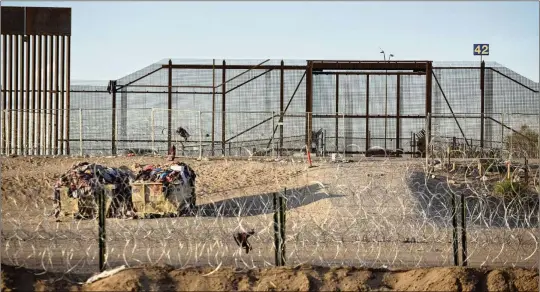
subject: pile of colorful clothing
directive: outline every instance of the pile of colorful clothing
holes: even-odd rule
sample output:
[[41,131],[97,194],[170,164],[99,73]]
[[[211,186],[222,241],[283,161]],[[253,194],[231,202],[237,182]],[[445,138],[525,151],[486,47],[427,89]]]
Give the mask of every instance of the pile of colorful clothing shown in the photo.
[[[57,218],[60,208],[60,189],[64,187],[68,188],[68,197],[75,198],[81,200],[90,201],[95,200],[94,191],[106,184],[111,184],[115,186],[113,193],[106,192],[109,197],[112,197],[113,201],[111,206],[115,209],[121,204],[125,202],[128,206],[128,210],[131,210],[131,187],[132,175],[130,170],[126,168],[114,168],[87,162],[81,162],[75,164],[58,179],[54,186],[54,193],[55,213]],[[110,211],[115,212],[115,210]]]
[[189,182],[193,186],[195,181],[196,175],[194,171],[186,164],[182,162],[181,162],[163,166],[157,165],[151,165],[137,166],[140,170],[135,178],[136,181],[143,180],[141,181],[159,182],[165,185],[173,183],[174,184],[179,183],[186,186]]
[[131,179],[129,170],[109,167],[93,163],[83,162],[75,164],[65,173],[59,178],[55,184],[55,189],[62,187],[68,187],[70,190],[70,196],[76,198],[77,194],[72,194],[73,191],[80,190],[91,190],[96,188],[97,186],[105,184],[114,184],[117,189],[122,188],[130,184],[130,179]]

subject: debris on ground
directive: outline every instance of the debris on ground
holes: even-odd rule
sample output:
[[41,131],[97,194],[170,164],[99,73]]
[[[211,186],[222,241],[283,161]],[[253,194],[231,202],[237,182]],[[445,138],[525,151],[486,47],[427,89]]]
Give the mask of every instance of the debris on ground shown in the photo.
[[75,164],[57,179],[54,185],[54,190],[53,201],[55,210],[54,214],[57,219],[61,211],[61,202],[60,193],[62,188],[67,188],[67,197],[77,199],[85,205],[89,206],[97,200],[96,195],[97,191],[103,189],[105,185],[114,185],[113,191],[107,195],[112,195],[111,202],[110,215],[117,216],[122,206],[126,202],[127,212],[133,212],[133,206],[129,203],[131,200],[131,189],[130,185],[132,177],[131,171],[126,167],[112,168],[100,164],[85,162],[80,162]]
[[184,185],[194,182],[196,178],[196,174],[192,168],[186,164],[182,162],[178,162],[167,165],[150,164],[146,165],[135,165],[136,170],[138,170],[134,180],[136,182],[159,182],[165,184],[174,184],[178,183]]

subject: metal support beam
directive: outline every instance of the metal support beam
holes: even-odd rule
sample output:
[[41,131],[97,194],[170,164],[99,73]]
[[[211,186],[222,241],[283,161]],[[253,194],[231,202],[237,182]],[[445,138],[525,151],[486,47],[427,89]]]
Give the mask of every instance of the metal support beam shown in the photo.
[[249,83],[265,75],[273,70],[274,69],[270,69],[257,75],[249,79],[226,91],[226,93],[229,93],[235,90],[236,89],[241,87],[248,83]]
[[316,71],[315,70],[314,75],[383,75],[381,76],[390,75],[397,75],[414,76],[425,75],[425,73],[423,72],[401,72],[403,71],[395,72],[383,72],[371,71],[367,72],[351,71]]
[[511,77],[495,69],[496,68],[489,67],[491,70],[508,79],[532,92],[537,93],[539,93],[539,90],[535,89],[532,88],[526,85]]
[[167,115],[167,121],[168,119],[167,126],[167,149],[170,149],[172,145],[172,60],[169,60],[168,73],[168,93],[167,110],[168,108]]
[[396,96],[396,117],[397,115],[396,122],[396,150],[400,148],[400,129],[401,121],[400,117],[401,105],[401,76],[397,74],[397,82],[396,87],[397,91]]
[[[214,69],[224,69],[224,68],[232,70],[250,70],[254,69],[261,70],[280,70],[282,65],[262,65],[258,66],[248,65],[216,65]],[[193,69],[198,70],[205,69],[210,70],[214,67],[211,65],[189,64],[172,64],[173,69]],[[292,66],[288,65],[284,66],[284,70],[306,70],[306,66]],[[168,68],[168,65],[162,65],[163,68]]]
[[[446,95],[442,88],[442,87],[437,78],[434,72],[432,72],[433,77],[434,77],[439,89],[440,90],[447,105],[461,133],[463,138],[464,138],[466,145],[469,146],[468,140],[467,139],[458,121],[456,116],[455,115]],[[439,115],[437,115],[437,117],[442,117]],[[428,124],[431,125],[431,123]]]
[[485,62],[483,61],[481,62],[480,77],[480,111],[481,115],[480,122],[480,148],[482,149],[484,148],[485,132],[484,134],[485,125],[485,121],[484,117],[485,111],[485,98],[484,94],[485,84]]
[[225,155],[226,131],[225,133],[226,128],[225,127],[226,119],[225,115],[226,109],[226,62],[227,61],[223,60],[222,69],[222,97],[221,114],[221,118],[222,122],[221,127],[221,137],[222,155]]
[[313,66],[312,62],[308,61],[308,64],[306,76],[306,137],[305,142],[306,140],[307,151],[311,151],[312,139],[312,119],[311,117],[313,109],[312,103],[313,101]]
[[211,145],[211,155],[214,156],[215,154],[215,123],[216,103],[216,88],[215,83],[216,85],[215,77],[216,79],[215,72],[215,59],[213,59],[212,76],[212,123],[211,130],[212,128],[211,137],[212,142]]
[[335,152],[338,153],[339,151],[339,125],[339,119],[338,115],[339,111],[339,75],[336,75],[336,79],[335,98],[335,111],[336,115],[335,122]]
[[351,61],[315,60],[311,60],[307,62],[311,63],[314,70],[375,70],[379,71],[392,70],[397,70],[404,71],[408,70],[416,72],[426,72],[426,69],[431,62],[432,61],[361,61]]
[[369,95],[370,79],[370,75],[366,75],[366,105],[365,103],[366,109],[366,123],[365,121],[366,126],[365,130],[366,132],[365,142],[366,148],[365,146],[366,153],[369,148],[370,148],[370,144],[369,119]]
[[[284,119],[284,116],[288,109],[295,96],[299,89],[301,85],[301,84],[306,76],[307,71],[304,71],[304,72],[293,93],[284,109],[284,111],[280,114],[279,123],[283,123]],[[276,132],[279,126],[275,126],[273,130],[272,136],[267,145],[266,148],[269,148]],[[296,117],[305,118],[305,114],[300,116],[296,116]],[[294,115],[289,115],[289,117],[293,117],[296,115],[292,114]]]
[[112,129],[111,138],[111,149],[112,155],[116,155],[117,153],[117,144],[116,146],[117,138],[116,134],[117,132],[117,116],[116,112],[117,106],[117,96],[116,94],[117,90],[116,81],[112,80],[111,80],[109,84],[111,86],[112,100],[112,119],[111,131]]
[[[70,84],[70,77],[71,53],[70,55],[71,49],[71,36],[66,36],[67,40],[67,44],[66,51],[67,51],[66,58],[66,100],[65,108],[67,109],[66,114],[66,137],[70,137],[70,123],[71,125],[70,116],[70,93],[71,89]],[[66,154],[70,156],[70,148],[69,139],[67,139],[66,144]]]
[[[426,88],[425,115],[427,116],[431,114],[432,110],[432,62],[426,62],[425,64],[426,78]],[[431,122],[429,122],[428,125],[429,129],[427,129],[427,133],[431,133]],[[431,137],[428,137],[429,141],[431,141]]]
[[[284,113],[284,66],[284,62],[282,59],[281,63],[280,76],[280,117],[282,117]],[[282,156],[283,142],[284,129],[283,126],[283,121],[281,118],[278,123],[279,127],[279,138],[280,136],[279,145],[279,151],[278,149],[279,156]]]

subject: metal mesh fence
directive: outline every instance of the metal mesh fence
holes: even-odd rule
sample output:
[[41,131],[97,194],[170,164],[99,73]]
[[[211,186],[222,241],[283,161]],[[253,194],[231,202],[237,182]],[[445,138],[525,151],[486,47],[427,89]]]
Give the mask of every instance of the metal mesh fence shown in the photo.
[[[82,130],[85,153],[92,155],[104,155],[128,153],[166,153],[168,143],[165,129],[168,124],[166,112],[201,111],[200,128],[204,137],[201,151],[203,156],[220,155],[247,156],[251,153],[266,153],[275,147],[262,140],[268,140],[272,144],[280,131],[273,133],[282,111],[284,115],[283,124],[283,147],[289,154],[305,147],[308,122],[306,111],[306,71],[298,68],[281,70],[279,60],[226,60],[225,70],[221,69],[224,60],[216,60],[212,70],[212,60],[174,60],[187,68],[171,68],[171,109],[167,110],[169,95],[169,70],[164,60],[118,80],[117,92],[111,94],[105,86],[71,85],[71,111],[82,109],[82,121],[79,125],[79,112],[71,114],[69,140],[76,143],[70,144],[69,153],[79,153],[79,146],[75,146]],[[415,152],[415,135],[423,129],[422,124],[426,116],[426,76],[398,72],[394,75],[380,75],[384,72],[330,72],[314,72],[312,114],[310,118],[312,130],[324,133],[325,153],[361,154],[372,147],[396,150],[400,148],[406,153]],[[454,137],[488,148],[493,148],[500,144],[500,127],[510,131],[520,131],[520,118],[525,118],[530,129],[538,128],[535,118],[539,109],[538,84],[496,63],[487,62],[482,84],[478,64],[434,64],[432,84],[432,114],[439,129]],[[2,140],[14,143],[16,130],[12,122]],[[454,116],[481,114],[484,104],[483,143],[479,143],[482,124],[480,118]],[[31,146],[8,148],[4,142],[3,153],[18,153]],[[172,131],[187,122],[178,116],[172,118]],[[153,126],[151,113],[153,109],[162,109]],[[304,66],[301,61],[284,61],[284,66]],[[258,68],[273,64],[271,69]],[[501,115],[509,115],[504,123]],[[116,109],[113,116],[113,96]],[[344,116],[336,119],[336,112]],[[273,112],[276,117],[268,121]],[[436,120],[437,115],[445,119]],[[193,144],[190,149],[198,148]]]

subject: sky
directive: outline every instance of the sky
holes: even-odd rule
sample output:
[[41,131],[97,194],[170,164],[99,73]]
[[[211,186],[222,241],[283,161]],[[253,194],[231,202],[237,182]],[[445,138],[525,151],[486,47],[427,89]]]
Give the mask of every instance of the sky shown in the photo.
[[483,59],[497,62],[536,82],[539,78],[539,1],[455,2],[436,1],[400,2],[351,2],[293,2],[289,1],[263,2],[238,1],[234,2],[192,2],[82,1],[78,2],[60,1],[2,1],[2,6],[72,7],[72,60],[71,79],[76,80],[109,80],[118,79],[165,58],[182,59],[327,59],[381,60],[380,48],[395,55],[395,60],[480,61],[478,56],[473,56],[473,43],[486,43],[490,44],[490,55]]

